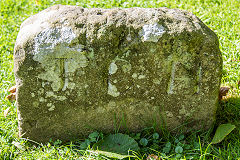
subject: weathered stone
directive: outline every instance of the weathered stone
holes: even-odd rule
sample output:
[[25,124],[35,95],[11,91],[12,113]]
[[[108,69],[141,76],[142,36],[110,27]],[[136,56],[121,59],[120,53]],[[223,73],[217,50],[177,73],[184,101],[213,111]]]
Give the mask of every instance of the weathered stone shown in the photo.
[[67,140],[72,138],[85,136],[94,131],[113,132],[117,130],[137,132],[146,127],[153,126],[157,129],[165,127],[171,130],[184,124],[183,130],[188,131],[192,129],[207,128],[214,122],[217,105],[222,65],[221,53],[219,49],[217,36],[194,15],[185,11],[164,8],[152,9],[135,8],[123,9],[87,9],[74,6],[66,6],[58,5],[47,9],[27,19],[22,25],[16,42],[14,55],[17,90],[17,101],[20,136],[27,137],[34,140],[42,142],[49,140],[49,138]]

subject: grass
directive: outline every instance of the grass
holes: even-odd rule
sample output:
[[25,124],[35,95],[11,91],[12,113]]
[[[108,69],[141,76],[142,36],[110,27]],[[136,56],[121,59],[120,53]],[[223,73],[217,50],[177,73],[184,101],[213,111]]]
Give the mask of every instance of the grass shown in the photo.
[[[186,135],[172,135],[167,132],[165,134],[161,134],[159,139],[153,139],[154,130],[150,128],[143,131],[140,136],[137,134],[130,134],[136,141],[140,142],[143,137],[148,141],[148,144],[141,143],[141,151],[134,154],[138,157],[132,159],[146,159],[149,154],[153,154],[166,159],[225,159],[240,159],[240,106],[239,87],[237,84],[240,79],[240,16],[239,7],[240,9],[240,0],[154,0],[150,1],[138,0],[83,0],[79,1],[75,0],[5,0],[1,0],[0,3],[0,60],[0,151],[0,159],[107,159],[107,158],[92,151],[91,148],[83,149],[80,146],[84,140],[80,140],[63,144],[59,141],[49,143],[45,145],[32,143],[17,136],[17,116],[16,107],[13,102],[10,102],[4,98],[8,95],[7,89],[14,85],[13,62],[13,55],[14,45],[21,23],[30,16],[46,8],[55,4],[67,4],[76,5],[89,8],[96,7],[106,8],[119,7],[148,7],[155,8],[160,7],[177,8],[189,11],[196,15],[209,27],[218,35],[224,63],[223,72],[222,84],[230,86],[231,88],[229,95],[225,100],[221,101],[217,114],[217,118],[215,126],[211,129],[207,131],[200,131]],[[210,144],[212,137],[217,126],[223,123],[231,123],[236,125],[236,129],[226,138],[220,143],[216,145]],[[4,116],[4,112],[9,109],[7,116]],[[184,150],[181,152],[179,146]]]

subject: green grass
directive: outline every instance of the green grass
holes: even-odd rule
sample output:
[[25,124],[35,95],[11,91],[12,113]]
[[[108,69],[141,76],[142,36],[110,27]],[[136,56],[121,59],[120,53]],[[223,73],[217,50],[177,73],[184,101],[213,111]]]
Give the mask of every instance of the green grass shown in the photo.
[[[14,45],[21,23],[30,16],[46,8],[55,4],[67,4],[76,5],[89,8],[96,7],[106,8],[119,7],[147,7],[156,8],[160,7],[177,8],[189,11],[196,15],[209,27],[218,35],[224,63],[222,83],[231,87],[231,97],[222,102],[218,110],[218,117],[215,125],[212,129],[205,132],[201,131],[185,135],[183,139],[179,138],[180,135],[172,135],[167,132],[165,134],[161,134],[159,139],[154,141],[152,137],[154,133],[154,129],[147,129],[142,132],[140,137],[134,134],[129,135],[133,137],[139,142],[141,138],[146,138],[149,143],[145,147],[141,145],[141,151],[134,154],[138,157],[134,159],[145,159],[150,154],[154,154],[167,159],[176,159],[176,156],[185,159],[212,159],[240,159],[240,106],[239,89],[237,84],[240,79],[240,0],[157,0],[148,1],[140,0],[83,0],[79,1],[61,0],[39,0],[38,6],[35,0],[0,0],[0,7],[0,72],[0,159],[108,159],[93,152],[90,147],[86,150],[79,148],[83,140],[80,140],[63,144],[59,142],[50,142],[45,145],[38,145],[35,143],[30,143],[26,140],[22,139],[17,136],[17,116],[16,107],[13,102],[10,102],[4,98],[8,95],[7,89],[14,85],[13,62],[13,57]],[[215,145],[210,144],[212,137],[217,126],[223,123],[232,123],[237,127],[232,133],[219,144]],[[175,151],[177,146],[183,147],[183,152],[179,153]],[[10,107],[8,115],[4,118],[4,111]],[[171,149],[167,153],[166,144],[171,144]],[[24,148],[16,145],[18,141]]]

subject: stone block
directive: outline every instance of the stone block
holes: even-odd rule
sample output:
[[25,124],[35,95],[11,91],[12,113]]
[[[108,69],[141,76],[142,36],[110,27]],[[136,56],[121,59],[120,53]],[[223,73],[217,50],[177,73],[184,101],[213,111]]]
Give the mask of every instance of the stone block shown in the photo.
[[194,15],[185,11],[174,9],[161,8],[95,9],[90,9],[71,6],[56,5],[28,18],[21,26],[16,42],[14,54],[14,67],[17,89],[17,101],[19,130],[20,136],[40,142],[45,142],[52,138],[53,140],[60,139],[64,141],[79,137],[83,137],[94,131],[111,132],[123,132],[127,130],[131,132],[137,132],[147,127],[153,126],[159,131],[163,126],[171,131],[179,127],[185,132],[195,129],[208,129],[214,121],[217,107],[222,68],[222,60],[217,37],[206,25]]

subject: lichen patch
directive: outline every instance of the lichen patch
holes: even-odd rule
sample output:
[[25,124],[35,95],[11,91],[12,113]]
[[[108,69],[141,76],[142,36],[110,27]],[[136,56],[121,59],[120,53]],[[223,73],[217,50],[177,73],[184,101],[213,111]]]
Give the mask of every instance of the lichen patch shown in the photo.
[[165,30],[163,26],[157,23],[153,23],[155,24],[145,24],[142,29],[139,33],[140,36],[142,41],[144,42],[147,41],[154,42],[158,42],[159,38],[162,37],[162,36],[165,32]]
[[119,93],[116,86],[111,84],[110,82],[108,85],[108,94],[114,97],[118,97],[120,95],[120,91]]
[[52,97],[56,99],[57,100],[63,101],[67,99],[65,96],[59,96],[55,94],[53,93],[55,92],[50,91],[48,92],[46,92],[46,98]]
[[125,64],[123,65],[122,66],[122,71],[125,73],[127,73],[131,71],[131,64]]
[[48,111],[54,111],[55,107],[56,106],[51,103],[49,103],[48,102],[47,107],[49,107]]
[[139,74],[138,79],[145,79],[146,77],[146,75],[140,75]]
[[159,80],[155,78],[153,79],[153,83],[159,85],[160,84],[160,80]]
[[138,74],[137,73],[133,73],[132,76],[132,78],[136,79],[138,76]]
[[109,67],[109,74],[111,75],[116,73],[118,69],[117,64],[116,66],[115,62],[112,62]]
[[40,73],[37,78],[51,82],[51,86],[54,91],[59,91],[61,88],[63,92],[64,91],[69,88],[72,89],[74,88],[74,85],[68,86],[70,83],[70,73],[73,73],[79,68],[87,67],[89,62],[86,56],[87,53],[84,50],[84,45],[79,44],[74,46],[69,47],[71,43],[77,41],[77,38],[75,34],[72,29],[68,27],[64,27],[60,28],[56,27],[57,28],[49,28],[44,30],[37,35],[34,39],[35,43],[34,48],[34,53],[33,60],[38,61],[42,66],[45,70],[45,72]]

